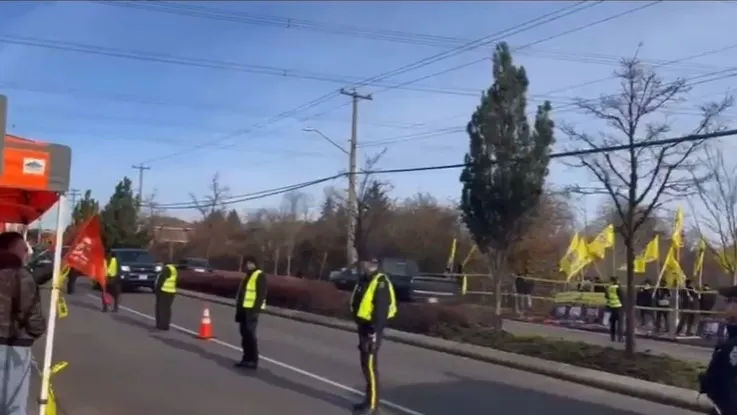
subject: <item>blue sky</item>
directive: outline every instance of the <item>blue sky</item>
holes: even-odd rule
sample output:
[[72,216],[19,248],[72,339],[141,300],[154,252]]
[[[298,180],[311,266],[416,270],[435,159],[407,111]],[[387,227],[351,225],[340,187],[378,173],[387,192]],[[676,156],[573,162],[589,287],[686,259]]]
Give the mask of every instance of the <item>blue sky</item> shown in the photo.
[[[216,171],[234,195],[333,175],[346,168],[346,156],[316,135],[301,130],[315,127],[343,145],[350,134],[350,107],[346,96],[336,96],[313,109],[266,125],[264,121],[348,84],[122,58],[0,42],[0,92],[9,97],[9,131],[22,136],[70,145],[73,150],[72,188],[92,190],[95,197],[106,203],[115,185],[125,174],[137,181],[131,165],[152,159],[145,177],[145,194],[156,191],[158,203],[189,201],[189,192],[202,196]],[[477,39],[570,4],[565,2],[187,2],[184,6],[200,6],[232,12],[240,21],[224,21],[86,2],[23,2],[0,2],[0,36],[80,44],[148,54],[158,59],[163,55],[265,66],[347,80],[366,78],[442,52],[453,46],[419,45],[244,22],[236,13],[354,26],[371,30],[390,30],[463,39]],[[574,97],[592,97],[613,92],[617,86],[609,80],[574,89],[566,87],[610,76],[617,57],[632,56],[639,47],[639,56],[650,61],[677,59],[737,43],[734,33],[737,4],[730,2],[667,2],[518,51],[514,59],[527,68],[532,95],[554,92],[553,108]],[[467,147],[467,136],[453,128],[463,128],[480,97],[473,95],[491,85],[490,63],[484,61],[417,82],[414,87],[461,91],[462,96],[369,86],[358,88],[361,93],[374,93],[374,100],[360,102],[359,143],[392,141],[378,168],[397,168],[461,162]],[[603,2],[573,15],[505,38],[515,48],[636,7],[644,2]],[[443,202],[457,200],[460,190],[457,170],[391,175],[394,197],[400,198],[427,191]],[[737,65],[737,48],[660,68],[665,78],[693,76]],[[737,84],[736,77],[701,85],[691,93],[692,100],[679,104],[675,133],[685,133],[698,119],[688,111],[705,101],[718,98]],[[489,56],[492,46],[478,48],[388,79],[391,83],[411,80]],[[549,181],[553,187],[592,183],[589,173],[554,163]],[[554,118],[589,130],[598,125],[571,111],[560,111]],[[236,205],[239,211],[280,204],[280,196]],[[381,150],[382,146],[359,147],[360,160]],[[314,196],[315,206],[323,196],[322,185],[304,190]],[[557,149],[567,148],[567,139],[559,133]],[[219,144],[193,151],[193,146],[214,141]],[[176,212],[177,216],[194,217],[196,212]],[[541,100],[532,96],[529,111]],[[584,206],[596,206],[597,200],[587,200]],[[430,137],[404,137],[428,132]],[[263,126],[242,132],[258,122]],[[729,114],[737,121],[737,109]]]

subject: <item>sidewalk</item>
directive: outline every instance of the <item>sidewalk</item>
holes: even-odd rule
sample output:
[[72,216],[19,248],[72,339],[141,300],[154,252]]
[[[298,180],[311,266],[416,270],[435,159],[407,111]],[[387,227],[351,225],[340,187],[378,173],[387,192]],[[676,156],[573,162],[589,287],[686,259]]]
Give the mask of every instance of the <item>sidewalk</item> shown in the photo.
[[[504,330],[516,335],[529,336],[540,336],[571,341],[578,341],[590,344],[614,347],[620,349],[624,349],[624,343],[611,343],[608,333],[602,333],[598,332],[539,323],[534,323],[505,319],[504,324]],[[686,344],[663,340],[657,340],[639,337],[636,341],[637,350],[643,352],[656,355],[663,354],[679,359],[699,362],[706,364],[711,359],[712,348]]]

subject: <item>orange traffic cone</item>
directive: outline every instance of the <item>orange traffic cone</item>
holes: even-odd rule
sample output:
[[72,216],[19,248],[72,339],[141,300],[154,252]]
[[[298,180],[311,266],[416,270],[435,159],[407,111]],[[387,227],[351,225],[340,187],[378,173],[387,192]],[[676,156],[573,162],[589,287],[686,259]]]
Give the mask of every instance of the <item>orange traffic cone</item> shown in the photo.
[[212,329],[212,324],[210,316],[209,308],[205,307],[203,311],[203,315],[201,321],[198,337],[200,339],[205,339],[205,340],[213,338]]

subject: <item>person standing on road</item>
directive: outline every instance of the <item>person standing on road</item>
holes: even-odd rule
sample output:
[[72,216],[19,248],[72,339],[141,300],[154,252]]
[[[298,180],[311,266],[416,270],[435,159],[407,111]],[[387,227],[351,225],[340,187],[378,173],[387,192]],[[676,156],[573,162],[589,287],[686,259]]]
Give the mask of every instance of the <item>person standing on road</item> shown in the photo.
[[360,275],[351,298],[351,310],[357,325],[361,366],[366,382],[366,393],[363,401],[353,407],[354,412],[361,415],[371,415],[376,414],[379,400],[379,375],[377,365],[377,358],[384,328],[388,320],[392,319],[397,314],[397,306],[395,293],[391,282],[387,276],[378,270],[378,260],[360,261],[359,266]]
[[256,332],[259,314],[266,306],[267,285],[266,276],[258,267],[256,259],[252,257],[246,257],[245,262],[247,273],[240,284],[236,298],[236,310],[235,321],[239,323],[239,329],[242,341],[243,355],[241,361],[235,364],[236,367],[251,369],[256,369],[258,366],[259,354]]
[[622,305],[621,298],[623,298],[620,286],[616,277],[611,277],[611,283],[607,288],[605,293],[607,310],[610,312],[609,322],[610,330],[610,337],[612,342],[619,340],[618,331],[618,326],[620,321]]
[[39,288],[31,275],[24,267],[28,257],[27,245],[22,235],[16,232],[5,232],[0,235],[0,363],[0,413],[6,415],[26,415],[31,368],[31,346],[45,331],[46,325],[41,306]]
[[637,293],[636,302],[638,307],[643,307],[640,311],[640,327],[646,330],[648,326],[653,320],[653,311],[645,308],[651,308],[653,304],[653,287],[650,280],[648,278],[644,283],[644,285],[639,287]]
[[103,313],[108,311],[108,300],[105,295],[106,291],[112,299],[113,304],[112,309],[113,312],[118,312],[120,292],[121,292],[121,285],[119,275],[119,266],[117,258],[113,253],[107,262],[107,272],[106,289],[101,291],[102,309]]
[[158,276],[155,283],[155,310],[156,328],[162,330],[169,330],[171,318],[172,305],[176,294],[178,275],[178,271],[174,265],[167,264]]

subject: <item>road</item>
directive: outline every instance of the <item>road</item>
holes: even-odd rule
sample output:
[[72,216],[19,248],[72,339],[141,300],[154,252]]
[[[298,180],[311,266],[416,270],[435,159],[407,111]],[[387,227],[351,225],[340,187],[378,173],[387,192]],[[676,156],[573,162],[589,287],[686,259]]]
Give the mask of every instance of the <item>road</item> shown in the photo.
[[[351,333],[264,315],[259,327],[263,363],[256,374],[233,369],[232,364],[239,357],[238,338],[231,307],[210,304],[216,340],[200,341],[192,335],[199,323],[203,306],[200,301],[179,296],[174,303],[174,328],[168,332],[153,331],[152,327],[153,295],[144,293],[125,294],[122,299],[123,309],[117,314],[101,314],[95,293],[82,287],[68,299],[71,315],[59,321],[55,361],[66,360],[71,364],[53,380],[62,415],[189,414],[222,414],[226,413],[319,415],[348,414],[350,405],[361,398],[358,393],[363,387],[357,360],[356,337]],[[519,414],[586,414],[609,415],[642,414],[686,415],[694,413],[525,372],[391,342],[384,342],[379,361],[383,391],[382,414],[421,415],[514,413]],[[34,402],[39,386],[33,384],[31,397]],[[40,357],[42,345],[40,341],[33,352]],[[33,403],[31,414],[38,414]]]
[[[557,326],[511,320],[504,320],[504,329],[516,335],[539,336],[580,342],[624,349],[624,343],[611,343],[608,333],[595,332]],[[652,354],[664,354],[679,359],[706,363],[711,359],[712,349],[705,347],[665,341],[648,339],[638,337],[636,341],[637,350]]]

